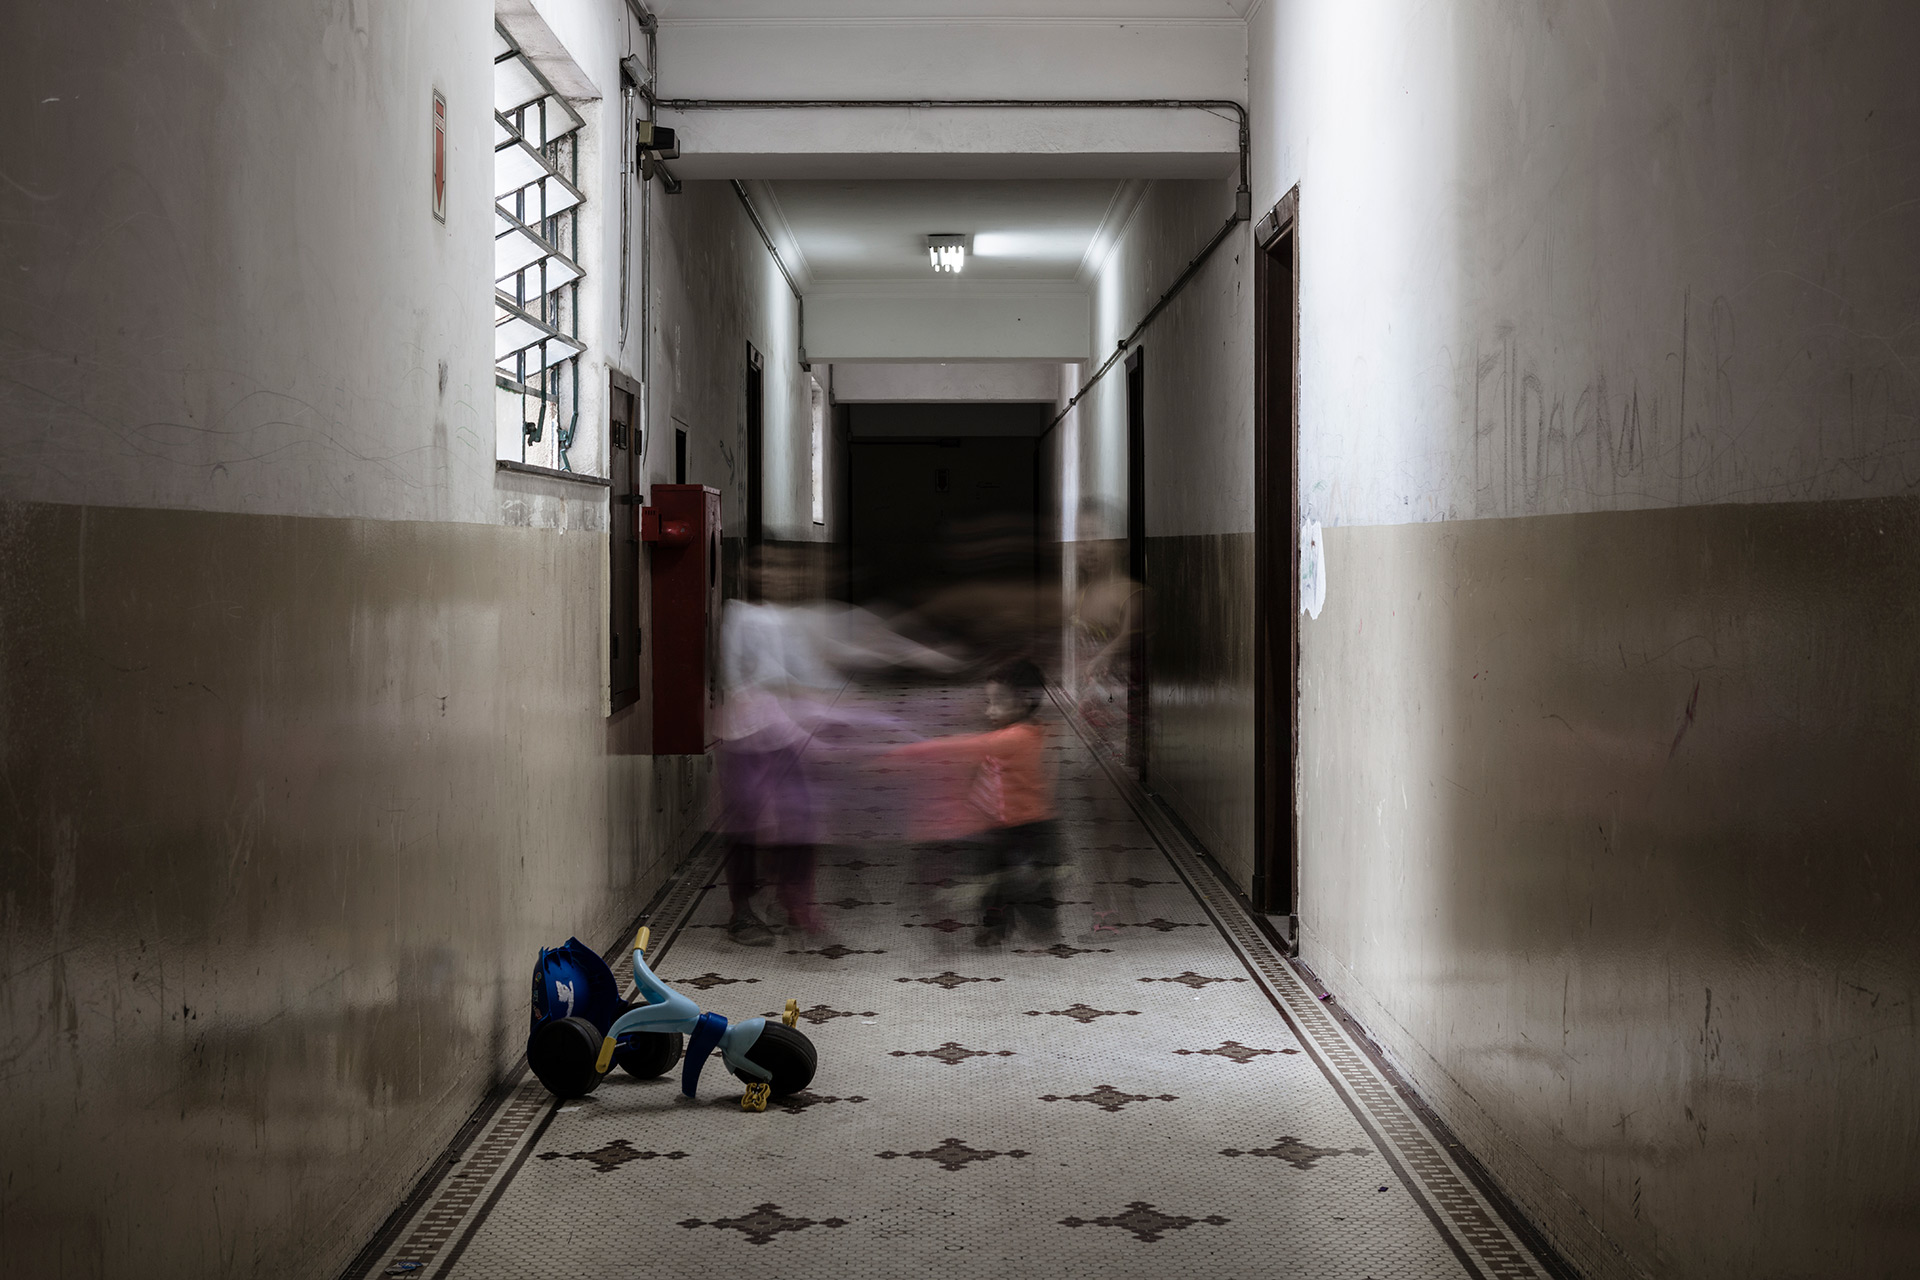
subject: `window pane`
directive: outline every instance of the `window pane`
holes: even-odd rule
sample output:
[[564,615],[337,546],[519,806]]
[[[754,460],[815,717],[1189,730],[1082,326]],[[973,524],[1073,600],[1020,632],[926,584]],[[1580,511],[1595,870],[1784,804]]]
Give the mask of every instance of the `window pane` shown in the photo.
[[579,244],[578,209],[585,197],[573,180],[583,119],[524,54],[504,27],[496,23],[494,78],[496,444],[499,457],[572,470],[576,463],[566,454],[580,419],[578,360],[585,348],[575,336],[583,270],[577,260]]
[[511,212],[511,197],[523,189],[536,188],[528,191],[525,221],[530,224],[573,208],[583,200],[582,193],[564,178],[554,173],[542,156],[524,143],[515,141],[499,148],[495,152],[495,198]]
[[543,342],[547,350],[541,355],[528,357],[529,371],[548,365],[567,359],[583,350],[582,344],[543,323],[535,316],[496,295],[495,347],[497,364],[522,351],[530,351]]
[[517,126],[523,137],[534,146],[543,146],[574,131],[582,126],[583,121],[568,108],[563,100],[553,96],[549,96],[519,113]]
[[519,108],[547,96],[548,90],[535,74],[531,66],[518,55],[499,60],[495,65],[495,110],[510,116]]
[[[581,278],[583,273],[579,266],[561,254],[534,231],[496,207],[496,282],[504,281],[522,271],[529,272],[525,292],[519,296],[531,296],[536,291],[550,292]],[[543,291],[537,264],[544,260],[547,264]],[[513,286],[503,286],[504,292],[515,293]]]

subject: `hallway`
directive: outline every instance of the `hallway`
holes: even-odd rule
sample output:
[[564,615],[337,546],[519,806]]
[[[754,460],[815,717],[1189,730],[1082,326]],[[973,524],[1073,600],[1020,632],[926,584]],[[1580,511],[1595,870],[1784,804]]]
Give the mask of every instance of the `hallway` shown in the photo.
[[[348,1276],[604,1276],[684,1254],[715,1274],[819,1278],[912,1274],[1095,1277],[1302,1275],[1401,1278],[1549,1276],[1411,1107],[1176,829],[1055,712],[1050,714],[1069,862],[1059,882],[1059,934],[976,947],[979,883],[960,856],[897,841],[850,840],[823,851],[818,896],[831,917],[827,937],[785,931],[772,949],[730,942],[719,846],[698,855],[643,918],[656,938],[650,958],[666,980],[735,1018],[796,997],[822,1063],[812,1087],[758,1115],[740,1113],[738,1084],[711,1065],[695,1106],[680,1097],[677,1072],[642,1082],[615,1072],[587,1099],[562,1103],[528,1076],[505,1096]],[[978,718],[978,692],[909,686],[848,691],[843,702],[903,719],[892,740],[971,730]],[[885,803],[892,767],[867,760],[825,762],[823,771]],[[854,813],[843,824],[888,822]]]
[[[1920,1243],[1920,4],[1877,0],[15,0],[0,58],[0,787],[0,1280],[369,1280],[373,1276],[892,1275],[1911,1280]],[[704,1068],[697,1104],[654,1075],[677,1034]],[[644,918],[660,974],[626,951]],[[617,999],[595,955],[647,997]]]

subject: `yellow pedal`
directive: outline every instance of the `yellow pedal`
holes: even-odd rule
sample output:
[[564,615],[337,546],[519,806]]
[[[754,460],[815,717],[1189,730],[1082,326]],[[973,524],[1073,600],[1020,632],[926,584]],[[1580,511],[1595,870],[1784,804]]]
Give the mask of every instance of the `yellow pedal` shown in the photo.
[[785,1002],[785,1006],[782,1018],[783,1025],[790,1027],[796,1026],[799,1015],[797,1000],[791,998]]
[[617,1045],[614,1037],[606,1037],[603,1041],[596,1062],[596,1071],[602,1075],[608,1073],[611,1068]]
[[741,1101],[742,1111],[764,1112],[768,1104],[770,1093],[770,1086],[765,1083],[753,1083],[747,1085]]

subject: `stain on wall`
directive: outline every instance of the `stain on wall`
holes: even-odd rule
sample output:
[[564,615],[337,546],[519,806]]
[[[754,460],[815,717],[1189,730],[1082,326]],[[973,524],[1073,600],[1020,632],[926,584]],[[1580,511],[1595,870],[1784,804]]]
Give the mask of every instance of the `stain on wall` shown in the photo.
[[598,661],[602,616],[581,604],[604,573],[600,537],[491,526],[8,504],[0,517],[0,739],[9,817],[0,826],[8,1102],[0,1140],[11,1169],[1,1215],[10,1267],[25,1275],[334,1275],[524,1044],[527,972],[537,948],[575,934],[604,945],[702,828],[699,778],[668,774],[637,841],[611,841]]
[[[603,945],[642,905],[706,823],[706,759],[650,757],[646,701],[607,719],[606,490],[495,470],[492,403],[491,11],[450,2],[237,8],[202,0],[139,10],[82,0],[57,12],[24,14],[0,54],[11,119],[0,185],[0,496],[0,878],[0,1051],[11,1099],[0,1132],[0,1255],[25,1275],[334,1276],[520,1052],[532,955],[572,933]],[[693,184],[672,204],[655,194],[652,424],[690,423],[696,480],[726,486],[744,420],[744,347],[751,339],[768,360],[769,532],[828,538],[806,519],[806,426],[793,301],[724,184]],[[583,100],[584,383],[593,406],[608,363],[638,375],[639,299],[630,344],[618,349],[620,149],[601,145],[618,99]],[[548,5],[582,88],[616,86],[624,6]],[[447,221],[428,205],[433,91],[449,103]],[[585,421],[573,464],[601,471],[605,433]],[[671,428],[652,440],[652,479],[671,479]]]
[[1910,842],[1911,734],[1899,723],[1909,690],[1911,506],[1916,470],[1916,259],[1905,214],[1920,193],[1920,92],[1905,65],[1920,19],[1899,3],[1556,6],[1279,3],[1258,11],[1249,28],[1256,210],[1299,184],[1301,513],[1326,525],[1327,608],[1301,625],[1301,915],[1305,955],[1567,1255],[1594,1277],[1897,1274],[1913,1252],[1914,1120],[1912,999],[1912,880],[1895,850]]
[[[1910,841],[1910,498],[1920,480],[1919,291],[1908,215],[1920,193],[1920,90],[1905,66],[1920,20],[1900,3],[1544,6],[1271,0],[1248,25],[1255,212],[1300,187],[1300,517],[1325,525],[1326,610],[1301,622],[1301,916],[1307,957],[1573,1261],[1592,1276],[1898,1273],[1912,1253],[1915,1124],[1911,876],[1897,851]],[[1250,605],[1229,609],[1253,523],[1251,275],[1224,251],[1146,333],[1153,787],[1237,875],[1249,867],[1236,797],[1251,782]],[[1200,197],[1156,184],[1095,284],[1095,351],[1109,351],[1215,225]],[[1125,505],[1124,389],[1112,375],[1065,418],[1048,460],[1064,537],[1082,494]]]

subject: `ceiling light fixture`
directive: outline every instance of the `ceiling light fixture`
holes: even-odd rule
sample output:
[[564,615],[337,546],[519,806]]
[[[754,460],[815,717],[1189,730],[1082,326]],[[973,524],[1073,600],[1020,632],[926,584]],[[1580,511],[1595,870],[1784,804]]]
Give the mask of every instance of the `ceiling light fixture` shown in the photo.
[[927,235],[926,239],[930,262],[934,272],[959,273],[963,268],[971,236],[957,233],[936,233]]

